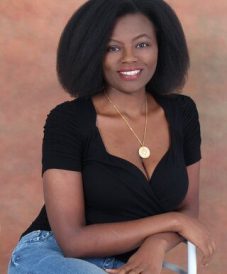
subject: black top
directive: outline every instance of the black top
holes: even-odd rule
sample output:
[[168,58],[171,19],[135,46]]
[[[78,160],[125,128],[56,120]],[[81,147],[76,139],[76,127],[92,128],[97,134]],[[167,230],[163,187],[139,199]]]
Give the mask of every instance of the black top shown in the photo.
[[[200,148],[201,140],[197,108],[193,100],[185,95],[174,94],[162,96],[154,95],[155,99],[164,110],[169,126],[171,142],[168,150],[157,165],[149,181],[139,168],[125,159],[109,154],[105,148],[96,124],[96,111],[91,99],[83,97],[62,103],[53,109],[48,116],[44,128],[42,168],[42,175],[46,169],[55,168],[82,172],[85,199],[86,219],[87,224],[117,222],[136,219],[176,210],[184,199],[188,188],[188,179],[186,167],[200,160],[201,156]],[[36,219],[23,235],[34,230],[51,230],[44,206]]]

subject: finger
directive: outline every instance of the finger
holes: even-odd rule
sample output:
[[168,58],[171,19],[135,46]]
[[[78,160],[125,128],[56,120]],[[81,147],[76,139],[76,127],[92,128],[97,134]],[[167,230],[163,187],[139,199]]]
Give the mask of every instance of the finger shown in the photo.
[[144,274],[152,274],[150,273],[155,274],[161,274],[162,272],[162,266],[158,267],[160,266],[150,266],[147,268],[145,268],[139,273]]
[[207,267],[209,264],[211,260],[211,256],[209,257],[204,257],[202,258],[202,262],[201,263],[203,267]]
[[206,264],[202,264],[203,267],[208,267],[209,265],[207,262]]
[[118,269],[106,269],[104,270],[108,273],[118,273]]
[[212,241],[213,253],[215,252],[216,248],[216,242],[214,241]]
[[133,269],[134,270],[130,270],[129,272],[126,273],[129,274],[139,274],[141,272],[137,272]]
[[209,261],[208,257],[202,257],[201,261],[201,265],[204,266],[208,266],[208,264],[210,260]]
[[201,262],[203,266],[207,266],[208,264],[211,260],[213,256],[212,248],[210,246],[208,249],[208,254],[203,256]]
[[210,255],[209,247],[206,251],[205,253],[204,251],[201,261],[202,265],[205,265],[209,263],[207,262],[209,262],[211,258],[211,253]]
[[128,263],[125,264],[116,270],[118,271],[113,273],[123,274],[127,274],[126,273],[128,274],[132,269],[133,271],[134,267],[132,264]]
[[139,274],[143,272],[144,268],[143,266],[139,266],[137,267],[136,267],[132,270],[128,273],[130,274]]
[[201,263],[203,266],[207,264],[209,260],[209,255],[210,257],[209,253],[210,254],[208,247],[204,246],[203,248],[200,248],[201,253],[202,251]]
[[205,264],[207,264],[212,258],[214,254],[216,246],[215,248],[215,242],[213,241],[212,240],[208,247],[208,255],[207,255],[205,259],[204,257]]
[[125,266],[121,269],[120,270],[118,273],[121,274],[131,273],[131,272],[133,268],[130,266]]
[[214,253],[214,247],[212,242],[209,247],[210,258],[211,257],[212,257]]

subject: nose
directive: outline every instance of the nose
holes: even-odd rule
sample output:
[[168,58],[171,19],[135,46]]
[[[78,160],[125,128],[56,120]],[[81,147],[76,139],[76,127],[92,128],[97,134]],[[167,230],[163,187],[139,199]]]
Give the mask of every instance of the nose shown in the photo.
[[122,63],[126,63],[135,62],[137,61],[137,58],[132,48],[131,47],[129,48],[130,47],[126,48],[123,50],[122,61],[121,59]]

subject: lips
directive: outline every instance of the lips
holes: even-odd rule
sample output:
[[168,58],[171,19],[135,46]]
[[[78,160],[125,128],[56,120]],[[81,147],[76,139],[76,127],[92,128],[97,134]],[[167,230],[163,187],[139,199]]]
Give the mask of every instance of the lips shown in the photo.
[[118,72],[121,74],[127,76],[133,76],[138,74],[142,71],[140,70],[134,70],[132,71],[124,71]]
[[141,74],[143,69],[139,68],[132,68],[130,69],[122,69],[118,71],[119,75],[120,75],[121,79],[126,80],[135,80],[139,79],[139,78]]

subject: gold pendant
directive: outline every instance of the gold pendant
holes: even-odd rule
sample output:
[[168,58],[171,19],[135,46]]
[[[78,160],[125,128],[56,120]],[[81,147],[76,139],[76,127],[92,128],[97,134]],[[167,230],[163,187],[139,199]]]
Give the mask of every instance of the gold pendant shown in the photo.
[[150,152],[149,148],[145,146],[141,146],[139,150],[139,154],[141,158],[146,159],[150,157]]

